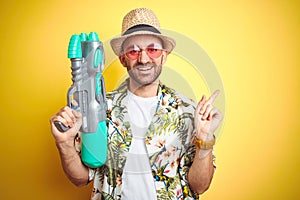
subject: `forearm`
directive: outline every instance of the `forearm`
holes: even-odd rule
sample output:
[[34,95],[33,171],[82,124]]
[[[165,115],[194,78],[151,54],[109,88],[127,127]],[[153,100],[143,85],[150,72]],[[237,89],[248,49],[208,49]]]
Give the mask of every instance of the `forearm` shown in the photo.
[[194,142],[196,147],[196,153],[191,167],[188,174],[188,181],[191,189],[200,194],[204,193],[209,187],[214,173],[214,168],[212,150],[215,143],[215,138],[214,133],[219,125],[222,118],[222,114],[212,105],[215,99],[221,91],[217,90],[207,99],[205,95],[203,95],[195,110],[194,116],[195,134]]
[[214,172],[213,160],[212,155],[212,150],[205,150],[201,149],[201,150],[197,148],[195,156],[193,162],[192,166],[190,168],[188,175],[188,181],[190,186],[192,190],[199,194],[203,193],[209,188]]
[[81,159],[79,155],[75,149],[74,144],[73,142],[66,142],[62,143],[56,143],[60,156],[63,169],[66,175],[72,183],[76,185],[77,186],[82,186],[87,184],[88,182],[88,169],[81,161]]

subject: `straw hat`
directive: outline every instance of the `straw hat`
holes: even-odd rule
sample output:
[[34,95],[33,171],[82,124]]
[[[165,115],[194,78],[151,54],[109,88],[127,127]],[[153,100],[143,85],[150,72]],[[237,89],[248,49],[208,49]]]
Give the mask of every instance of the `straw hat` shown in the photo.
[[159,21],[154,12],[149,9],[145,8],[138,8],[131,11],[127,14],[125,16],[123,19],[121,36],[119,37],[113,38],[110,42],[112,48],[115,54],[118,56],[122,53],[122,45],[125,40],[130,37],[136,35],[152,35],[156,36],[162,40],[163,42],[164,49],[165,49],[170,53],[174,48],[176,44],[175,40],[174,39],[167,36],[161,34]]

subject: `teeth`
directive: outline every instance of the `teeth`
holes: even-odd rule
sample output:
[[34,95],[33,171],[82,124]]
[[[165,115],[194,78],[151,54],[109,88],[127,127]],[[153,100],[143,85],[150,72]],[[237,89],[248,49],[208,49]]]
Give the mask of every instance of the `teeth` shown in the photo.
[[151,69],[153,67],[141,67],[143,68],[138,68],[138,70],[142,71],[146,71]]

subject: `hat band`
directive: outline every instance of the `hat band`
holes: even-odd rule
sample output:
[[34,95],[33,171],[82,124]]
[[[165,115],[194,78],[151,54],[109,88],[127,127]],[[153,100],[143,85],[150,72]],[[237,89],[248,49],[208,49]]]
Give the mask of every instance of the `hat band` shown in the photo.
[[154,27],[149,25],[141,24],[139,25],[137,25],[130,28],[123,33],[123,35],[127,35],[130,34],[134,32],[141,31],[147,31],[159,34],[161,34],[161,32]]

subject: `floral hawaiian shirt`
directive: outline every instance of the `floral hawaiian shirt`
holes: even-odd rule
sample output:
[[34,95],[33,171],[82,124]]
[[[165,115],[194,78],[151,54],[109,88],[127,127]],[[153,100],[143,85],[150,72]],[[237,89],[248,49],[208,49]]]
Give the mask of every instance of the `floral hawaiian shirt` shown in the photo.
[[[187,179],[189,169],[192,163],[195,153],[195,147],[192,143],[194,129],[193,116],[196,104],[193,101],[160,83],[158,89],[158,102],[156,112],[148,128],[145,140],[150,162],[152,173],[157,195],[157,199],[187,200],[194,199],[199,199],[199,195],[193,192],[189,187]],[[107,94],[108,106],[108,151],[106,164],[96,169],[90,169],[90,180],[94,180],[94,185],[93,192],[91,196],[91,200],[117,200],[121,199],[122,175],[126,160],[126,155],[129,151],[132,139],[132,133],[126,105],[128,98],[127,93],[128,79],[118,89]]]

